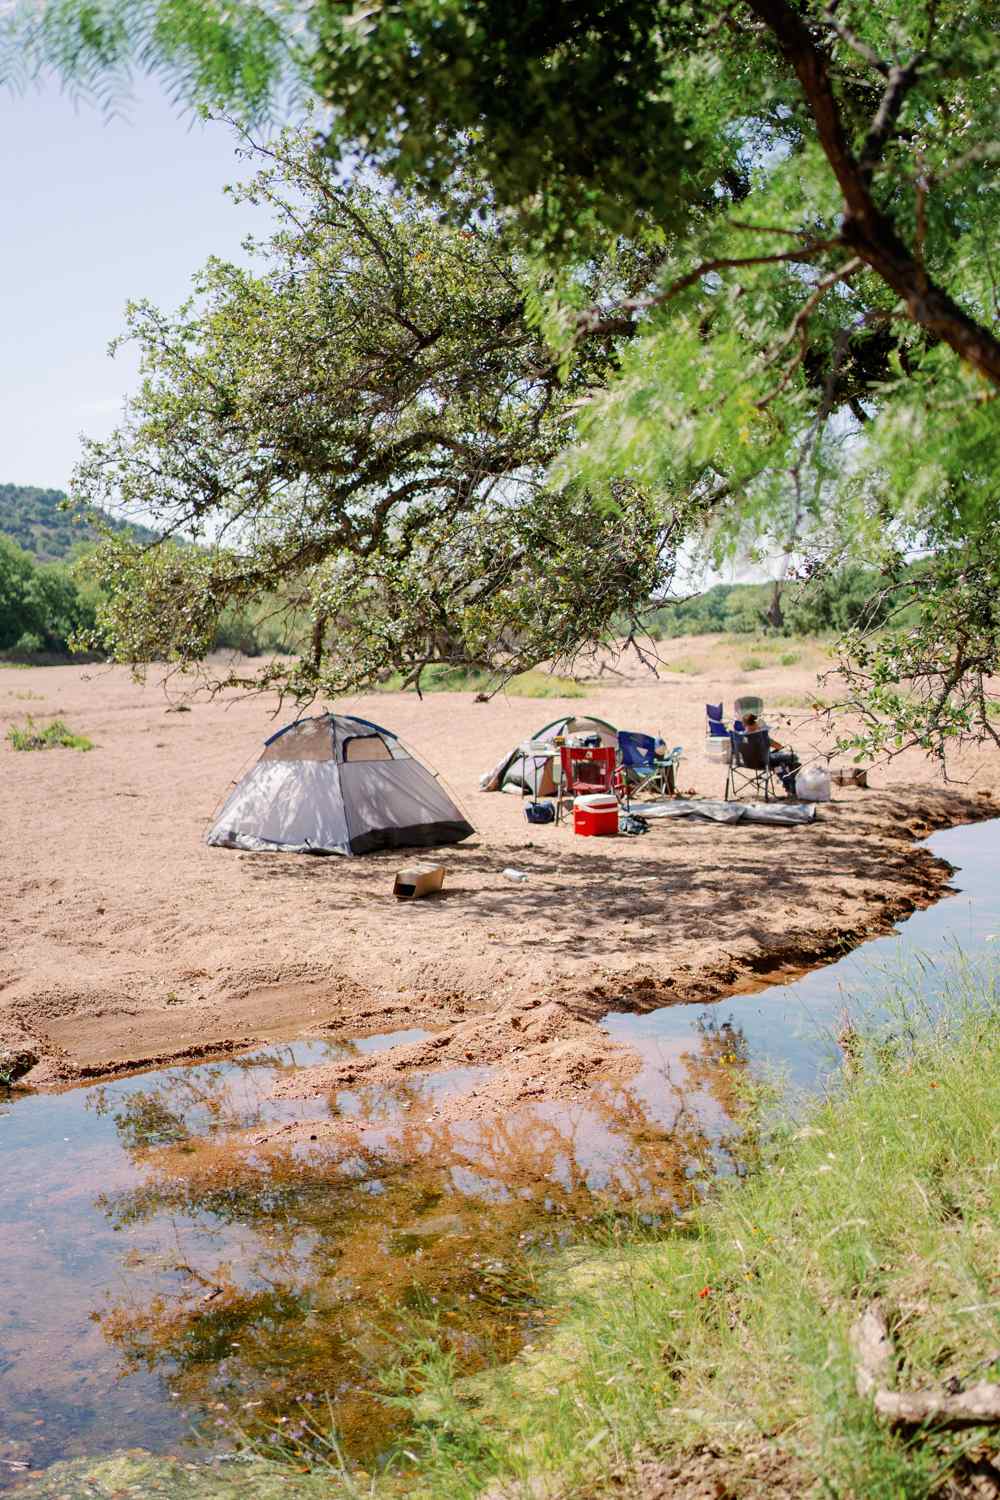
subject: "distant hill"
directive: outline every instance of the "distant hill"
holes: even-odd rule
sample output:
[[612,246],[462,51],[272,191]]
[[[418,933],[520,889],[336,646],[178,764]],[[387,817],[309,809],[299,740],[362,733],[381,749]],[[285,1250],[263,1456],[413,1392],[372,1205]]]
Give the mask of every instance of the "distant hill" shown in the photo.
[[[66,561],[75,546],[96,540],[95,534],[89,526],[74,520],[72,514],[59,508],[67,495],[57,490],[7,484],[0,484],[0,532],[10,537],[39,562]],[[131,530],[140,541],[152,541],[156,533],[139,525],[134,526],[109,518],[115,530]]]

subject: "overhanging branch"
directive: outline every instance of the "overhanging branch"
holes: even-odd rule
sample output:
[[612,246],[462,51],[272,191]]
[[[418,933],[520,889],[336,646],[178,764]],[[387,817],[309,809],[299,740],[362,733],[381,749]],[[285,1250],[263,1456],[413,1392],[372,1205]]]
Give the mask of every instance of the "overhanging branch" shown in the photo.
[[[853,151],[832,85],[827,54],[817,43],[807,22],[786,0],[744,0],[751,12],[764,24],[797,77],[817,130],[818,140],[843,194],[845,211],[841,243],[854,252],[901,297],[913,322],[950,346],[964,360],[993,384],[1000,387],[1000,340],[961,308],[945,290],[927,277],[914,254],[902,242],[891,219],[877,205],[870,191],[871,173]],[[881,154],[890,137],[917,64],[916,59],[892,77],[868,135]]]

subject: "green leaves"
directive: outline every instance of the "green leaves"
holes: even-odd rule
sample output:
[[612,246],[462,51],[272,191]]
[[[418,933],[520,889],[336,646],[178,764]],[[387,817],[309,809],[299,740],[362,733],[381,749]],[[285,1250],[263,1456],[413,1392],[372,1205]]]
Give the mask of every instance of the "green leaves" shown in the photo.
[[[257,274],[210,262],[193,305],[170,318],[136,307],[130,329],[146,352],[145,384],[122,435],[89,449],[79,476],[84,495],[134,508],[209,548],[215,559],[203,613],[286,592],[290,620],[309,623],[303,691],[322,674],[345,624],[354,572],[385,649],[418,670],[420,659],[465,660],[475,641],[501,666],[574,636],[555,600],[589,631],[603,629],[582,588],[549,592],[554,570],[534,576],[531,507],[558,518],[578,581],[577,507],[598,518],[594,566],[614,558],[604,521],[637,506],[621,607],[631,609],[645,524],[673,547],[678,527],[714,559],[765,549],[880,566],[929,547],[945,560],[987,541],[996,502],[1000,353],[995,235],[1000,147],[999,39],[993,0],[844,0],[710,0],[388,0],[351,7],[332,0],[232,4],[227,0],[56,0],[17,9],[0,27],[0,72],[53,65],[79,87],[114,95],[136,61],[165,73],[184,99],[223,99],[244,115],[261,113],[291,77],[322,101],[323,154],[286,145],[247,191],[285,216]],[[509,624],[464,591],[472,567],[481,569]],[[490,555],[470,551],[463,527],[470,518],[495,539]],[[909,714],[877,684],[879,722]],[[902,695],[920,656],[896,656]],[[531,591],[552,607],[544,622],[530,611]],[[933,630],[957,629],[958,616],[943,611]],[[518,538],[511,558],[498,537]]]
[[78,585],[69,568],[57,563],[39,564],[5,535],[0,534],[0,651],[15,648],[25,651],[65,651],[75,633],[92,625],[94,618],[92,603]]
[[[397,669],[413,680],[431,663],[480,666],[502,678],[550,656],[566,659],[606,634],[623,611],[641,608],[672,570],[674,514],[657,511],[635,487],[610,478],[595,489],[549,482],[547,470],[571,434],[578,404],[607,377],[615,358],[611,339],[592,339],[558,363],[524,313],[531,272],[492,225],[452,226],[420,200],[399,198],[376,178],[342,184],[310,138],[289,133],[266,148],[263,167],[246,191],[276,211],[280,227],[251,270],[212,260],[200,273],[198,296],[171,318],[145,303],[129,308],[129,334],[141,345],[143,381],[121,428],[108,441],[89,443],[74,480],[75,497],[87,505],[152,519],[167,541],[147,549],[108,534],[96,565],[105,596],[95,639],[120,661],[198,664],[207,655],[221,625],[244,611],[270,611],[299,660],[234,666],[227,680],[282,688],[302,699],[367,685]],[[580,291],[595,298],[610,275],[621,286],[621,263],[592,267]]]
[[658,224],[680,221],[686,203],[706,188],[705,160],[712,143],[697,141],[696,121],[671,87],[671,49],[683,50],[696,32],[694,6],[649,0],[575,0],[575,4],[536,0],[513,6],[495,0],[474,4],[461,0],[395,0],[359,11],[318,4],[310,16],[318,43],[312,74],[317,91],[335,107],[329,138],[338,151],[360,147],[399,181],[454,205],[464,198],[456,183],[470,159],[489,182],[490,204],[515,211],[541,243],[568,255],[588,250],[608,230],[633,234],[650,213]]
[[295,23],[300,9],[295,0],[113,0],[17,0],[0,19],[0,83],[23,87],[51,68],[65,84],[110,112],[127,102],[135,70],[160,74],[175,99],[194,109],[207,104],[232,108],[248,119],[266,117],[283,92],[301,87],[306,62]]
[[950,742],[989,740],[1000,745],[999,700],[991,684],[1000,662],[1000,522],[996,503],[989,518],[959,542],[944,540],[937,549],[893,578],[886,579],[882,605],[903,613],[896,630],[877,632],[859,627],[845,639],[841,673],[847,684],[846,704],[857,716],[861,727],[842,743],[870,755],[889,756],[914,745],[944,761]]

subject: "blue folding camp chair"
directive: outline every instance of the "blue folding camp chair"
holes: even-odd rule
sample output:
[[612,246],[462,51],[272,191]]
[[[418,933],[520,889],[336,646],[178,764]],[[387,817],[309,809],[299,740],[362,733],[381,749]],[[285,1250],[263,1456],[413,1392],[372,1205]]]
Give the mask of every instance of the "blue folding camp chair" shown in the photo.
[[709,737],[719,738],[728,736],[729,732],[723,718],[723,703],[717,704],[706,704],[707,732]]
[[678,746],[667,754],[657,752],[658,741],[648,734],[620,730],[618,736],[620,757],[619,782],[622,797],[627,811],[631,794],[640,794],[651,791],[661,796],[671,794],[675,786],[676,765],[682,755],[682,747]]

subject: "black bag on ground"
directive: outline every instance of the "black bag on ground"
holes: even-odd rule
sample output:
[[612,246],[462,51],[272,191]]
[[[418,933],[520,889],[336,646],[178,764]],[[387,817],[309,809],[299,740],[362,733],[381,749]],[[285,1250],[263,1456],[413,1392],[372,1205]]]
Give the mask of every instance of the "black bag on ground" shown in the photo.
[[640,815],[622,812],[619,816],[619,834],[628,835],[639,835],[650,832],[650,826],[648,821]]

